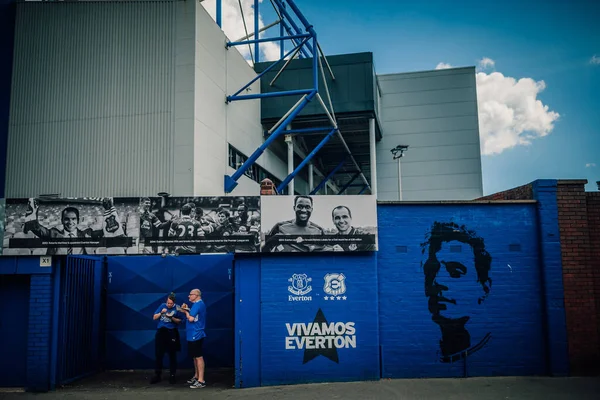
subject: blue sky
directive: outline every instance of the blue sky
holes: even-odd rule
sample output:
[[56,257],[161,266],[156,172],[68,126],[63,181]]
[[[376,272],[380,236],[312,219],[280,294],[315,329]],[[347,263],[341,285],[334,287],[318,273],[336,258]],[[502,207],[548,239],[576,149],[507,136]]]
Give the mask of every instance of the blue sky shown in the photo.
[[298,5],[316,29],[325,52],[330,54],[373,51],[377,73],[386,73],[433,69],[440,61],[456,66],[475,65],[483,56],[495,60],[495,70],[506,76],[545,81],[546,87],[536,98],[560,115],[549,135],[532,140],[531,145],[514,147],[497,154],[482,156],[484,188],[486,194],[524,184],[539,178],[588,179],[587,191],[596,189],[595,181],[600,179],[600,66],[589,63],[594,54],[600,57],[600,1],[505,1],[501,2],[463,1],[458,2],[431,0],[425,2],[332,0],[322,1],[299,0]]
[[[542,80],[546,86],[532,95],[549,109],[525,114],[526,122],[539,123],[552,112],[560,116],[546,130],[547,136],[532,139],[530,144],[506,148],[482,157],[484,193],[488,194],[518,186],[540,178],[575,179],[588,179],[587,190],[596,190],[595,181],[600,180],[600,65],[589,63],[593,56],[600,57],[600,1],[573,1],[541,0],[492,2],[463,0],[457,2],[433,0],[423,2],[375,0],[369,1],[347,0],[296,0],[297,4],[318,33],[320,42],[327,55],[371,51],[374,55],[376,72],[380,74],[434,69],[441,62],[458,67],[476,65],[484,56],[494,60],[496,66],[480,71],[486,74],[496,72],[515,79],[528,78],[540,85]],[[263,22],[268,23],[274,21],[268,0],[263,0]],[[506,79],[500,84],[509,84]],[[482,111],[480,106],[480,127]]]

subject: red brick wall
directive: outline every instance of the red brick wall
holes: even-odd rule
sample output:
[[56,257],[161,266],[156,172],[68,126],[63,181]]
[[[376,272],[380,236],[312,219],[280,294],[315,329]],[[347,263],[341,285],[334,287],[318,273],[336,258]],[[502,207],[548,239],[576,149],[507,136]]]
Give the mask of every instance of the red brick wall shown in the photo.
[[527,184],[522,186],[518,187],[505,191],[496,193],[476,199],[477,200],[533,200],[533,188],[532,184]]
[[600,356],[599,319],[597,304],[598,282],[593,263],[597,263],[598,247],[593,248],[591,238],[597,239],[597,228],[593,225],[591,230],[589,217],[595,218],[600,212],[600,208],[595,207],[595,198],[590,195],[592,209],[588,214],[588,197],[583,186],[588,182],[584,180],[558,181],[557,195],[564,284],[565,304],[569,350],[570,367],[572,375],[587,375],[599,372],[598,363]]

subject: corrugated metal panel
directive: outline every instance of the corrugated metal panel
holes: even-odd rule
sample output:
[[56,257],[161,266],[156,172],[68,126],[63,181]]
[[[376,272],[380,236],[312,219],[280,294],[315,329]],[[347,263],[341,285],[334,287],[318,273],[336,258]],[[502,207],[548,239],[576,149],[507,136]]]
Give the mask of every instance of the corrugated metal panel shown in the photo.
[[16,7],[13,0],[0,0],[0,198],[4,198],[5,180],[5,168],[6,150],[8,134],[10,94],[13,54],[15,13]]
[[398,161],[392,160],[389,150],[399,144],[410,145],[401,165],[403,200],[469,200],[483,195],[482,185],[475,71],[474,67],[385,75],[378,77],[382,92],[381,103],[382,111],[380,115],[384,133],[383,138],[377,145],[378,200],[398,200]]
[[15,56],[9,134],[6,197],[22,197],[48,193],[59,193],[64,196],[123,196],[153,194],[162,190],[170,191],[173,186],[174,77],[175,71],[175,2],[152,1],[148,2],[48,3],[22,3],[18,5],[15,38]]

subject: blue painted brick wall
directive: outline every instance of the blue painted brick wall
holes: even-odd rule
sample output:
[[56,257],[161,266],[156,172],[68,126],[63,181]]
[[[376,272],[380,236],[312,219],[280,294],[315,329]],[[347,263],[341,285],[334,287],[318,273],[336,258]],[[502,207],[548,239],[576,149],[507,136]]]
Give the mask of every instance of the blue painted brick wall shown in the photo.
[[30,283],[29,324],[28,341],[28,354],[27,377],[28,385],[27,389],[31,391],[47,391],[49,387],[50,346],[52,323],[52,282],[51,275],[32,275]]
[[[278,257],[264,256],[261,261],[261,385],[291,384],[311,382],[366,380],[379,378],[379,337],[378,330],[376,254],[346,256],[330,255],[313,256],[292,254]],[[320,309],[328,323],[354,323],[355,332],[345,336],[339,324],[341,336],[351,338],[355,335],[356,347],[337,348],[335,353],[331,348],[323,352],[331,358],[314,351],[315,357],[305,363],[305,349],[299,349],[296,340],[302,341],[303,334],[289,334],[285,323],[309,324],[315,320]],[[292,285],[288,280],[294,274],[305,274],[313,280],[307,283],[312,289],[303,295],[311,300],[291,302],[289,296],[295,296],[287,289]],[[345,292],[331,298],[324,290],[326,274],[344,274]],[[293,349],[286,349],[286,337],[290,338]]]
[[567,376],[569,363],[565,309],[565,300],[563,284],[563,272],[558,214],[557,191],[557,180],[538,180],[533,183],[533,191],[534,197],[538,202],[538,227],[540,238],[540,252],[543,289],[543,306],[547,327],[545,342],[549,356],[547,374]]
[[256,255],[242,254],[236,254],[235,269],[235,352],[235,388],[243,388],[260,386],[260,284],[260,257]]
[[[545,364],[543,337],[543,314],[535,204],[474,204],[424,205],[379,205],[378,210],[379,233],[378,271],[380,310],[380,331],[382,351],[383,377],[401,378],[475,376],[544,374]],[[484,240],[485,247],[492,258],[489,276],[492,280],[491,290],[483,303],[477,304],[477,298],[483,295],[483,289],[477,282],[472,249],[469,245],[458,242],[448,244],[460,246],[460,252],[449,252],[446,243],[437,258],[463,263],[467,274],[459,278],[450,278],[443,264],[435,279],[450,289],[443,294],[450,299],[456,299],[457,305],[446,303],[448,310],[441,311],[442,315],[458,318],[462,316],[470,317],[465,327],[470,335],[471,347],[490,334],[488,341],[478,350],[471,349],[466,365],[463,358],[452,362],[442,362],[440,344],[441,334],[440,325],[434,323],[425,294],[425,276],[422,264],[429,254],[422,254],[420,244],[426,241],[426,234],[435,221],[464,225]]]

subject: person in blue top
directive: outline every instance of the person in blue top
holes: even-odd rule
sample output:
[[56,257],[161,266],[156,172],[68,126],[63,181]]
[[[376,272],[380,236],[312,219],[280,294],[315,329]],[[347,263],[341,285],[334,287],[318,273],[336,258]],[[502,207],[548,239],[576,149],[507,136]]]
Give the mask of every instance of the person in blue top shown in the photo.
[[158,320],[157,329],[155,336],[155,352],[156,358],[155,371],[155,375],[151,380],[151,384],[155,384],[161,380],[164,354],[168,353],[169,357],[170,375],[169,383],[174,384],[176,381],[177,357],[176,352],[181,350],[180,335],[177,326],[185,316],[183,313],[177,311],[178,307],[175,303],[176,298],[174,293],[170,293],[165,303],[163,303],[158,307],[153,316],[153,320]]
[[190,309],[186,304],[182,305],[181,310],[186,313],[187,323],[186,332],[188,347],[188,353],[194,359],[195,375],[187,383],[191,384],[190,388],[194,389],[207,387],[204,378],[205,365],[203,357],[203,343],[206,336],[205,332],[206,318],[206,307],[201,298],[201,291],[197,289],[190,290],[189,298],[192,305]]

